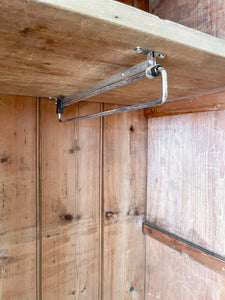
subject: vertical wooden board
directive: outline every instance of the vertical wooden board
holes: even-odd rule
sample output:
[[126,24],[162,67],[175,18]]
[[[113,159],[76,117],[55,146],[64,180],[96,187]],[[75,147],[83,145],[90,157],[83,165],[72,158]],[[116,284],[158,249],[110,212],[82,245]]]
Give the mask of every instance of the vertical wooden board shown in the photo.
[[[216,112],[200,113],[151,119],[148,124],[148,145],[149,149],[148,156],[147,219],[167,230],[223,256],[225,255],[225,242],[224,237],[225,225],[224,221],[225,215],[224,190],[225,182],[225,145],[224,141],[225,133],[225,110]],[[179,266],[176,259],[170,259],[170,250],[164,250],[160,253],[158,244],[149,240],[148,244],[153,243],[156,248],[148,246],[147,255],[147,265],[152,266],[146,275],[147,285],[151,284],[152,278],[151,273],[164,266],[160,262],[163,256],[172,262],[172,267],[166,273],[169,279],[173,274],[169,271],[173,268],[187,273],[198,285],[203,278],[206,283],[216,277],[213,272],[203,272],[201,267],[195,264],[191,268],[182,261]],[[153,262],[152,251],[159,254],[159,264],[152,267]],[[183,290],[182,285],[177,290],[176,299],[180,299],[179,295]],[[164,281],[160,291],[165,292],[167,283]],[[193,288],[193,299],[198,298]],[[157,278],[163,282],[165,278],[160,277],[161,272]],[[195,273],[201,274],[200,278],[195,278]],[[222,299],[218,296],[212,299]],[[220,283],[221,288],[223,283]]]
[[149,121],[149,127],[148,180],[148,210],[147,215],[150,221],[155,222],[175,234],[211,250],[225,257],[225,240],[223,234],[225,230],[225,224],[224,220],[225,214],[224,189],[225,183],[225,111],[214,112],[200,113],[161,118]]
[[1,123],[0,130],[1,132],[0,147],[0,229],[1,233],[0,238],[0,298],[3,300],[15,300],[36,299],[36,159],[36,136],[35,132],[36,126],[36,98],[17,96],[8,96],[0,96],[0,117]]
[[163,19],[167,19],[198,30],[221,38],[225,38],[225,4],[224,0],[206,0],[166,0],[168,1],[160,0],[149,0],[150,8],[150,12],[158,16]]
[[[42,168],[41,173],[42,179],[42,263],[42,295],[43,299],[98,299],[99,269],[99,231],[100,227],[99,220],[100,186],[100,172],[99,168],[100,158],[100,119],[85,120],[77,122],[59,123],[55,113],[55,104],[43,98],[41,104],[41,158]],[[75,115],[87,114],[100,111],[100,104],[84,103],[65,109]]]
[[[147,130],[147,123],[143,115],[143,111],[132,112],[109,116],[104,119],[104,161],[103,171],[104,181],[103,186],[104,208],[103,251],[104,256],[103,277],[103,299],[111,300],[118,299],[144,299],[144,285],[145,251],[144,238],[141,227],[142,221],[145,215],[146,187],[146,162]],[[106,105],[106,110],[116,106],[111,105]]]

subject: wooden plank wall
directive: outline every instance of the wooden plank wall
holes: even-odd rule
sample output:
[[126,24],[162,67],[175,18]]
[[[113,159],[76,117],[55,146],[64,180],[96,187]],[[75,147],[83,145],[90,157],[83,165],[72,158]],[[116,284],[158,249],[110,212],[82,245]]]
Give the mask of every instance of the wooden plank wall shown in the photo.
[[[103,251],[104,260],[103,271],[104,280],[103,289],[103,299],[111,300],[118,299],[144,299],[145,256],[145,250],[144,237],[141,233],[142,222],[145,215],[147,162],[146,158],[147,142],[147,123],[143,116],[143,110],[139,111],[113,115],[105,118],[104,123],[104,145],[103,176],[104,180],[103,184],[104,206]],[[106,110],[115,107],[111,105],[105,105]]]
[[221,38],[225,38],[225,4],[224,0],[206,0],[166,0],[168,1],[160,0],[149,0],[149,11],[163,19],[167,19],[175,22],[198,30]]
[[[106,117],[103,122],[100,118],[61,124],[57,122],[54,104],[42,98],[40,111],[41,161],[41,224],[42,238],[41,255],[42,299],[144,299],[145,261],[145,249],[144,238],[141,232],[142,221],[145,216],[146,184],[146,159],[147,123],[142,111],[129,113]],[[64,117],[72,115],[81,115],[102,110],[100,104],[85,103],[69,107]],[[110,105],[106,105],[104,109],[109,109]]]
[[[98,284],[100,280],[99,260],[100,226],[100,146],[100,119],[61,124],[57,121],[54,102],[45,99],[41,99],[40,117],[41,143],[41,202],[42,270],[42,299],[98,299]],[[76,115],[100,111],[100,104],[80,104],[70,108]]]
[[[106,117],[104,121],[99,118],[61,124],[57,120],[54,102],[44,99],[40,99],[11,96],[1,96],[0,109],[1,119],[0,170],[1,177],[0,210],[1,216],[0,261],[1,265],[0,282],[0,299],[5,300],[46,299],[51,300],[64,299],[144,299],[145,261],[145,239],[140,228],[145,215],[147,157],[147,122],[142,111]],[[66,109],[65,116],[85,114],[102,110],[102,104],[90,103],[83,103]],[[104,107],[109,110],[109,104]]]
[[37,218],[36,214],[37,210],[36,185],[36,99],[31,97],[11,96],[0,96],[0,118],[1,122],[0,131],[0,229],[0,299],[5,300],[24,299],[37,299],[38,288],[36,286],[36,280],[38,260],[36,251],[38,239],[36,233]]
[[[147,219],[173,233],[225,257],[225,242],[224,238],[225,224],[225,205],[224,200],[225,172],[225,111],[217,111],[149,119],[148,126],[148,169],[147,206]],[[146,299],[225,299],[225,278],[194,262],[184,255],[180,254],[152,239],[147,239]]]
[[[224,235],[225,225],[224,221],[225,215],[224,193],[225,179],[224,173],[225,163],[225,145],[224,141],[225,131],[225,111],[208,112],[148,119],[148,174],[147,197],[147,219],[165,229],[224,256],[225,252]],[[146,258],[146,299],[180,299],[184,300],[197,299],[225,299],[225,278],[198,264],[185,255],[176,252],[152,239],[147,239]],[[167,1],[150,0],[150,11],[160,17],[171,20],[219,37],[225,38],[224,15],[224,1],[189,1],[185,0]]]
[[[56,121],[55,106],[47,100],[42,99],[40,116],[41,124],[41,176],[42,188],[41,192],[42,244],[42,299],[144,299],[144,255],[145,251],[144,238],[141,232],[141,226],[145,213],[146,185],[146,150],[147,124],[142,111],[107,117],[103,122],[100,118],[89,120],[60,124]],[[100,104],[86,103],[71,107],[69,114],[74,115],[80,115],[100,111]],[[106,104],[105,109],[110,109]]]

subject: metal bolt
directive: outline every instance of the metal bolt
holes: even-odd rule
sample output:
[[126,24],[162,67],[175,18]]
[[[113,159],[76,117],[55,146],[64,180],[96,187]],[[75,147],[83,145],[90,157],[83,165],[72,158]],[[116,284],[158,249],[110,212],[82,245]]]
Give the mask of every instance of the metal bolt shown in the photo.
[[154,113],[155,111],[154,107],[153,109],[152,107],[151,112]]
[[139,54],[143,52],[141,47],[137,46],[135,49],[136,53],[137,53]]
[[161,60],[162,59],[166,57],[166,55],[162,53],[159,53],[158,56]]

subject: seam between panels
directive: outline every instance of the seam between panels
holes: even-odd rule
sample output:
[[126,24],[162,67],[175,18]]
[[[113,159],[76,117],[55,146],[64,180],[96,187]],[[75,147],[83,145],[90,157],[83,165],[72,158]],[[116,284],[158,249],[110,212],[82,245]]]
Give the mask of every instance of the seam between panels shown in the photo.
[[41,100],[38,96],[36,99],[36,106],[35,113],[36,119],[35,130],[36,142],[35,140],[36,146],[35,160],[36,176],[36,181],[35,179],[36,185],[36,298],[37,300],[41,300],[42,298],[42,280],[41,282],[42,276],[42,243],[41,216],[41,210],[42,212],[41,205],[41,139],[40,141],[41,131],[40,127],[41,121],[40,106]]
[[[99,200],[100,200],[99,205],[99,258],[99,275],[100,279],[99,286],[99,300],[103,300],[104,298],[104,117],[100,117],[100,146],[99,157],[100,161],[99,188],[100,195]],[[104,109],[104,103],[100,103],[100,107],[101,113]]]
[[[147,219],[147,206],[148,188],[148,149],[149,151],[148,147],[149,143],[148,139],[149,135],[148,132],[149,126],[149,122],[147,118],[146,119],[146,179],[145,200],[145,219]],[[146,276],[147,266],[146,261],[147,257],[147,251],[146,246],[147,248],[146,241],[146,235],[144,235],[144,300],[146,299]]]

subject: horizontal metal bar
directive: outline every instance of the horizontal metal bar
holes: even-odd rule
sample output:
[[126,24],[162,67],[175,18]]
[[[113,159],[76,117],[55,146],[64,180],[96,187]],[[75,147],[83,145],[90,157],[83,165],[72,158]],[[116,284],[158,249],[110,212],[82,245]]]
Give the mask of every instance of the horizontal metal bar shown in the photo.
[[[82,101],[97,95],[108,91],[112,89],[114,89],[122,86],[136,81],[145,77],[145,73],[143,72],[123,80],[117,82],[102,88],[95,91],[87,95],[81,97],[77,99],[75,103]],[[72,100],[67,103],[67,105],[75,104],[74,103],[74,101]]]
[[161,98],[160,98],[156,100],[143,103],[135,104],[136,105],[131,105],[115,109],[97,113],[72,118],[59,121],[63,123],[76,120],[88,119],[91,118],[104,116],[113,114],[123,112],[131,111],[145,108],[160,105],[164,103],[165,103],[168,96],[168,91],[167,74],[166,70],[162,67],[159,67],[158,70],[161,77],[161,94],[162,94]]
[[[102,90],[108,86],[110,86],[122,80],[123,81],[128,78],[132,76],[142,72],[145,71],[149,64],[147,60],[145,61],[125,70],[121,72],[115,74],[103,80],[99,81],[94,84],[87,87],[71,95],[64,98],[63,103],[65,107],[71,104],[76,103],[89,98],[93,96],[90,96],[96,91],[98,90]],[[100,93],[100,92],[95,94],[96,95]]]

